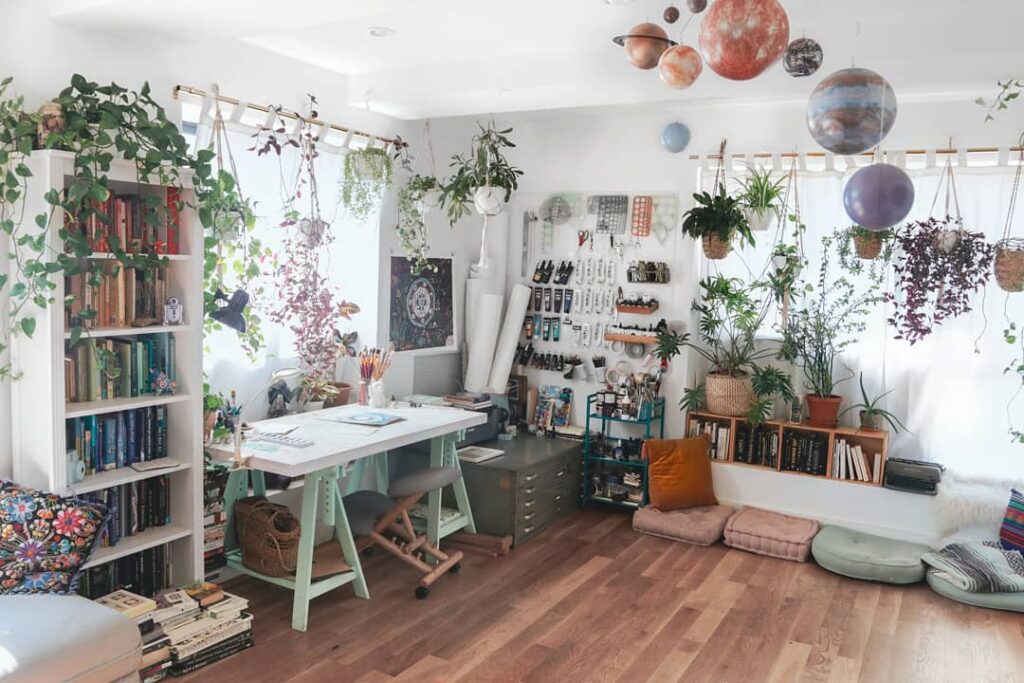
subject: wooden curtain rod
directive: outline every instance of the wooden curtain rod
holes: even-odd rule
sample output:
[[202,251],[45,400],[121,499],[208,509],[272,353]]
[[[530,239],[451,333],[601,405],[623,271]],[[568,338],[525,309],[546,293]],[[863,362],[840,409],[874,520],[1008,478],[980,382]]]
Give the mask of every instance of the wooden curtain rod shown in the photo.
[[[274,108],[269,106],[250,103],[245,103],[246,107],[264,113],[275,112],[282,117],[294,120],[303,119],[314,125],[326,127],[345,134],[349,134],[384,143],[385,145],[406,144],[398,138],[391,138],[374,135],[370,133],[329,123],[317,118],[310,119],[302,116],[298,113],[290,110]],[[173,92],[174,99],[178,99],[181,93],[201,98],[207,97],[207,92],[191,86],[183,85],[176,85]],[[240,100],[218,94],[214,96],[218,101],[235,106],[242,104]]]
[[[976,147],[963,150],[955,148],[940,148],[933,151],[937,154],[957,154],[963,151],[969,154],[996,153],[1001,149],[997,147]],[[780,158],[789,159],[804,157],[805,158],[826,158],[827,152],[816,152],[798,153],[791,152],[778,154]],[[775,157],[773,153],[762,152],[749,155],[735,153],[729,156],[734,159],[742,159],[750,157],[757,159],[769,159]],[[882,150],[900,152],[907,155],[916,156],[929,154],[930,150],[920,149],[910,149],[906,150]],[[711,160],[718,160],[722,159],[722,154],[710,154],[708,155],[690,155],[689,160],[699,160],[705,158]],[[843,157],[847,156],[860,157],[873,157],[876,152],[871,151],[853,155],[834,154],[833,157]],[[1021,145],[1007,148],[1009,152],[1018,153],[1022,151]]]

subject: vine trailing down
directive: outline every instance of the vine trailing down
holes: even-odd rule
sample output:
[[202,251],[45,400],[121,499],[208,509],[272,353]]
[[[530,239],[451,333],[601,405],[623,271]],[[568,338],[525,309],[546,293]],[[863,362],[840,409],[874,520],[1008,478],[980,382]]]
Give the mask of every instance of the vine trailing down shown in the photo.
[[285,200],[285,212],[280,227],[288,232],[272,279],[278,296],[269,305],[269,316],[272,321],[287,326],[295,336],[296,351],[306,373],[304,385],[308,387],[322,387],[334,379],[337,359],[346,350],[346,343],[339,343],[339,328],[359,310],[358,306],[341,298],[337,289],[323,272],[328,246],[335,240],[331,225],[322,215],[316,169],[319,156],[319,139],[310,120],[316,119],[315,98],[310,97],[310,117],[301,117],[298,137],[288,137],[283,122],[278,120],[270,128],[262,128],[254,134],[253,150],[260,156],[270,153],[280,156],[284,148],[295,147],[301,156],[295,176],[290,182],[282,176],[281,185],[290,189]]
[[[63,123],[36,139],[40,115],[24,111],[23,98],[8,94],[12,81],[9,77],[0,82],[0,166],[7,168],[0,176],[0,227],[11,240],[13,269],[10,277],[0,277],[0,291],[9,286],[9,310],[0,330],[0,354],[8,348],[12,334],[31,338],[36,328],[35,310],[53,306],[59,277],[84,273],[91,284],[98,284],[102,272],[87,260],[94,250],[86,235],[72,227],[91,221],[108,229],[113,219],[99,208],[112,195],[108,174],[116,157],[135,164],[138,182],[182,189],[183,171],[189,173],[203,230],[212,230],[212,207],[218,194],[229,195],[236,190],[232,187],[217,188],[211,164],[215,153],[207,148],[192,155],[184,137],[152,96],[147,82],[136,92],[115,84],[99,85],[76,73],[54,101],[60,106]],[[24,159],[37,147],[72,152],[74,172],[63,193],[51,188],[44,196],[49,209],[26,224],[23,201],[30,190],[32,174]],[[132,267],[149,277],[166,262],[159,244],[139,252],[109,233],[107,240],[112,257],[124,267]],[[182,202],[170,207],[155,197],[144,197],[142,218],[146,225],[155,226],[169,219],[170,212],[182,210]],[[97,311],[85,305],[77,315],[79,324],[96,318]],[[84,325],[72,326],[70,346],[80,342]],[[63,252],[51,248],[54,232],[64,242]],[[13,371],[9,363],[0,367],[0,377],[10,377]],[[70,304],[74,297],[65,297],[63,304]]]

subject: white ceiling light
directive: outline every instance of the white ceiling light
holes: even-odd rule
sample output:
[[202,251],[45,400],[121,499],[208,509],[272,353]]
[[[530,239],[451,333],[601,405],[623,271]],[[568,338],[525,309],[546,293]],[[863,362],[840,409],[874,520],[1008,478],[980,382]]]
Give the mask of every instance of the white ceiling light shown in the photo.
[[374,26],[367,29],[370,36],[378,38],[385,38],[394,36],[396,32],[394,28],[383,26]]

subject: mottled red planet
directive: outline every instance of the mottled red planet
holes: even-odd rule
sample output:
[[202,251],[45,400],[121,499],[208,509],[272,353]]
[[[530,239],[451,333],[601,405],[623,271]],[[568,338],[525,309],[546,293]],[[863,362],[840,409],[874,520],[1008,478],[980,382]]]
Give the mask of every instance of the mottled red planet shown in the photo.
[[701,74],[703,66],[700,56],[694,48],[686,45],[678,45],[665,51],[660,58],[658,66],[660,76],[663,82],[670,87],[678,89],[689,88]]
[[789,20],[784,8],[775,0],[716,0],[702,21],[700,37],[701,51],[709,67],[722,77],[734,80],[747,80],[758,76],[782,56],[789,41]]

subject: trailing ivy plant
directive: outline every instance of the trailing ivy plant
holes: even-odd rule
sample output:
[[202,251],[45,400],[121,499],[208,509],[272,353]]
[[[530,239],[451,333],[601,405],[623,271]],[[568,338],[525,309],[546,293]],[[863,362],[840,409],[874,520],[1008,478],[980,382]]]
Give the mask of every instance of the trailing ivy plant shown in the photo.
[[437,269],[429,263],[427,255],[428,248],[427,231],[423,201],[427,193],[441,189],[440,183],[435,177],[414,174],[398,193],[399,219],[396,230],[398,234],[401,247],[407,257],[411,262],[411,272],[416,275],[428,270]]
[[390,184],[393,170],[391,157],[387,149],[374,147],[348,152],[345,157],[343,167],[343,176],[340,188],[341,201],[351,216],[358,220],[365,220],[379,207],[385,192]]

